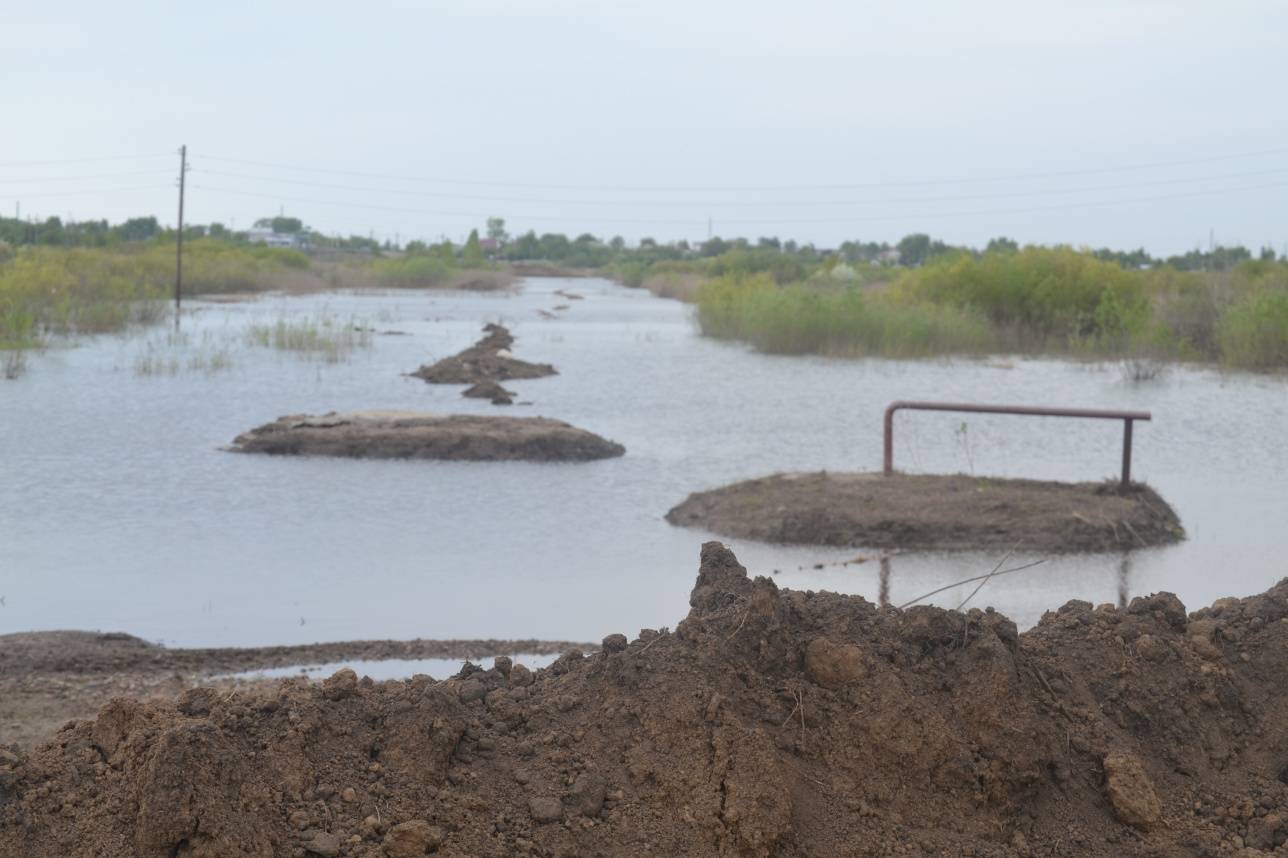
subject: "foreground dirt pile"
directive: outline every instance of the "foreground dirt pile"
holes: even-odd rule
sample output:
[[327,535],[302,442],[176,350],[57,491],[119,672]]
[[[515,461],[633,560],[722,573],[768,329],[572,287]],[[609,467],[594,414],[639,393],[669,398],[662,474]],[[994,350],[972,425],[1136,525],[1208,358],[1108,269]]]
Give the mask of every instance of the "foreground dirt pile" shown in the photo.
[[989,611],[881,610],[860,598],[779,590],[768,578],[751,579],[723,545],[708,543],[687,618],[673,631],[610,636],[593,656],[570,653],[537,675],[501,659],[492,669],[469,668],[449,681],[373,682],[342,671],[318,686],[287,680],[270,694],[229,694],[196,688],[167,706],[115,700],[93,721],[72,724],[35,754],[0,753],[0,856],[423,856],[883,856],[1260,856],[1282,847],[1288,828],[1288,580],[1259,597],[1223,600],[1192,616],[1168,593],[1135,600],[1124,610],[1072,601],[1020,636],[1009,619]]
[[666,514],[667,521],[680,526],[700,527],[722,535],[770,542],[878,548],[957,550],[997,548],[1044,552],[1118,551],[1178,542],[1185,536],[1176,512],[1151,488],[1135,483],[1127,493],[1120,493],[1116,483],[1064,483],[951,475],[920,475],[822,472],[778,474],[693,494]]
[[362,411],[325,414],[321,416],[288,415],[237,437],[230,449],[239,452],[285,455],[319,455],[358,458],[404,458],[484,461],[518,460],[537,461],[582,461],[622,456],[626,448],[592,433],[550,418],[450,415],[397,411]]
[[557,374],[555,368],[548,364],[532,363],[514,358],[510,351],[515,339],[506,327],[489,323],[483,328],[485,336],[473,345],[459,353],[430,365],[423,366],[410,374],[431,383],[476,385],[485,382],[500,382],[509,380],[538,378]]

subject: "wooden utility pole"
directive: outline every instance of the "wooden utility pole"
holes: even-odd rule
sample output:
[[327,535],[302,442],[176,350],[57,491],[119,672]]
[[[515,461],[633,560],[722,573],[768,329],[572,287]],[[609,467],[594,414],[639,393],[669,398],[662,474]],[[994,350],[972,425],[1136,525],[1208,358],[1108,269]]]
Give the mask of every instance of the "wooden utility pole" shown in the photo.
[[184,205],[186,174],[186,145],[182,145],[180,149],[181,163],[179,182],[178,224],[177,237],[175,297],[175,319],[176,329],[179,326],[182,282],[182,258],[184,223]]

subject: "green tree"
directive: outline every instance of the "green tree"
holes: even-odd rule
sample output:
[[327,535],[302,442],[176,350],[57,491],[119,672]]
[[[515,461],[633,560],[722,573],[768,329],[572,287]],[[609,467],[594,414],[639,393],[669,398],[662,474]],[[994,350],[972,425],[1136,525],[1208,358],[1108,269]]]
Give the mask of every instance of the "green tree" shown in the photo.
[[505,227],[505,219],[498,217],[489,217],[486,222],[486,228],[487,236],[495,241],[500,245],[504,244],[509,240],[509,235]]
[[477,229],[472,229],[462,251],[462,264],[468,268],[475,268],[484,266],[485,259],[481,248],[479,235]]

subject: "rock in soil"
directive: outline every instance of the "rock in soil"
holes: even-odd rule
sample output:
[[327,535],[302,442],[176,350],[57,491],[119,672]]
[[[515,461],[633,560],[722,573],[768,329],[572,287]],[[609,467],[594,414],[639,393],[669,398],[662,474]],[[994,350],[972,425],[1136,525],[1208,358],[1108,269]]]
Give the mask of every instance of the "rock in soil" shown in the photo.
[[953,475],[919,475],[823,472],[778,474],[693,494],[665,515],[670,524],[700,528],[727,536],[779,543],[915,550],[975,550],[995,548],[1037,552],[1119,551],[1179,542],[1185,535],[1175,511],[1151,488],[1138,483],[1119,493],[1117,483],[1063,483]]
[[240,435],[234,441],[231,451],[280,455],[319,455],[356,458],[403,458],[482,461],[520,460],[535,461],[584,461],[624,455],[625,448],[592,433],[550,418],[459,415],[440,415],[418,412],[386,411],[337,412],[319,416],[289,415]]
[[434,384],[477,384],[481,382],[499,382],[514,379],[527,379],[538,378],[557,374],[555,368],[548,364],[532,363],[514,358],[509,350],[515,339],[504,326],[489,324],[484,327],[485,336],[473,345],[458,354],[420,368],[409,374]]
[[[327,854],[374,858],[427,851],[446,856],[692,856],[696,858],[844,856],[1131,856],[1260,855],[1283,846],[1288,805],[1288,579],[1262,594],[1189,613],[1169,593],[1135,599],[1124,609],[1071,601],[1024,633],[992,610],[881,609],[857,596],[781,590],[768,578],[751,579],[724,545],[707,543],[688,615],[674,628],[534,672],[467,666],[452,679],[348,683],[347,675],[329,687],[292,679],[255,694],[218,695],[182,710],[173,702],[114,701],[95,720],[72,722],[34,752],[0,752],[0,857],[55,858]],[[1170,654],[1161,660],[1137,651],[1146,636]]]

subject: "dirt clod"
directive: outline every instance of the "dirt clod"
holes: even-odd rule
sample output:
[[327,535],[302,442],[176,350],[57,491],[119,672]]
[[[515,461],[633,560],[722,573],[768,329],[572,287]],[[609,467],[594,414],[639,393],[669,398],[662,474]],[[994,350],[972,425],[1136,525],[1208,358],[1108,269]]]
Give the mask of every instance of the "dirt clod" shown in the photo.
[[1153,785],[1138,757],[1129,754],[1115,753],[1107,756],[1103,763],[1106,777],[1106,790],[1116,814],[1123,822],[1138,828],[1146,829],[1158,822],[1161,812],[1161,806]]
[[559,800],[546,796],[532,797],[528,802],[528,808],[529,814],[534,822],[541,824],[556,822],[562,819],[563,813],[563,806]]
[[810,641],[805,650],[805,670],[810,679],[821,686],[833,689],[838,689],[862,680],[868,673],[862,651],[856,646],[848,644],[837,644],[824,637],[819,637]]
[[387,858],[419,858],[438,848],[443,843],[444,833],[442,829],[424,820],[412,820],[394,825],[382,842],[382,848]]
[[334,858],[341,853],[341,842],[339,837],[332,833],[319,831],[313,833],[301,844],[307,853],[325,858]]

